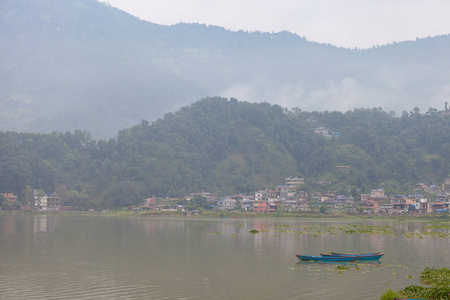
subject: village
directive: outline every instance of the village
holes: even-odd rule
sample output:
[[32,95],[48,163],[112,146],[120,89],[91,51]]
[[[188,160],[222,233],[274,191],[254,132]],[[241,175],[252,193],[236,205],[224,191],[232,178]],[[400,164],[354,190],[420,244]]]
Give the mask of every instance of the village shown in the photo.
[[[239,194],[222,197],[218,197],[206,191],[202,191],[198,193],[192,193],[182,198],[165,198],[151,197],[143,200],[140,206],[127,207],[131,210],[150,210],[164,212],[180,212],[197,214],[200,208],[206,208],[218,211],[236,211],[260,213],[315,211],[320,212],[338,211],[371,214],[396,215],[408,213],[417,214],[449,213],[450,201],[450,178],[446,178],[441,186],[419,183],[414,187],[412,195],[386,195],[383,189],[373,189],[370,194],[361,194],[360,199],[356,200],[351,196],[337,194],[333,191],[325,192],[314,192],[309,194],[300,188],[305,184],[305,177],[286,177],[285,185],[278,185],[273,189],[260,190],[250,195]],[[60,199],[56,193],[47,194],[41,190],[34,190],[34,203],[20,203],[15,195],[8,193],[1,194],[9,206],[9,210],[30,210],[46,212],[55,212],[77,210],[70,206],[60,204]],[[205,201],[203,207],[195,207],[195,205],[188,205],[192,199],[201,197]],[[423,191],[434,196],[432,200],[422,195]],[[319,182],[319,183],[326,186],[327,182]],[[4,211],[5,205],[1,205]]]
[[[450,178],[446,178],[442,187],[420,183],[415,186],[413,195],[385,195],[384,189],[373,189],[370,194],[361,194],[360,201],[356,201],[351,196],[339,195],[332,191],[324,193],[315,192],[310,195],[300,189],[306,179],[299,177],[287,177],[285,185],[279,185],[273,190],[260,190],[251,195],[243,195],[239,194],[220,198],[215,196],[208,192],[194,193],[186,196],[185,200],[189,201],[196,196],[201,196],[205,198],[207,204],[213,209],[220,211],[241,211],[259,213],[290,212],[301,211],[315,211],[322,212],[329,211],[360,212],[368,214],[388,214],[395,215],[407,213],[425,214],[442,213],[448,213],[450,204]],[[152,197],[145,200],[143,204],[135,209],[146,209],[162,211],[186,211],[185,205],[170,205],[171,200],[167,201],[161,198]],[[420,193],[421,191],[435,194],[435,200],[427,199]]]

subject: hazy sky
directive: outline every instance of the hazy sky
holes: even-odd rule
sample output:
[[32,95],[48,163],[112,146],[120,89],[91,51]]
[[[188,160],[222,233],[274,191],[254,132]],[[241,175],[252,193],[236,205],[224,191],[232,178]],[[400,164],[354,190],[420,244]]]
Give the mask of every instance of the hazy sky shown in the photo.
[[417,37],[424,37],[450,33],[450,0],[106,0],[101,0],[144,20],[163,25],[172,25],[180,22],[216,25],[232,30],[239,30],[276,32],[286,30],[305,37],[310,41],[333,44],[337,46],[367,48],[396,41],[413,40]]

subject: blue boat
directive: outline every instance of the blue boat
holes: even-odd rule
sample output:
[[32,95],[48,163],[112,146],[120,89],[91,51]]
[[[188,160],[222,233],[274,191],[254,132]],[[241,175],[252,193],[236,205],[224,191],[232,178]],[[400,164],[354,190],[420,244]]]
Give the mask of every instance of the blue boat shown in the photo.
[[355,256],[319,256],[301,255],[296,255],[300,260],[307,261],[318,261],[322,262],[326,261],[331,262],[348,262],[355,261],[357,257]]
[[331,252],[331,254],[324,254],[326,253],[321,254],[322,256],[327,257],[355,257],[356,255],[356,259],[357,261],[366,260],[378,260],[385,254],[381,253],[367,253],[353,254],[349,254],[337,253]]

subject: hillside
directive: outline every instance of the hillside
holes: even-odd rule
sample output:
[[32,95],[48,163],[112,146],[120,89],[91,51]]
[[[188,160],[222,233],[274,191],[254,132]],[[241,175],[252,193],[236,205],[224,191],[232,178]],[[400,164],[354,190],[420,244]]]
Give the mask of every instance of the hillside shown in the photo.
[[[350,112],[305,112],[298,109],[288,110],[277,105],[243,102],[234,99],[208,98],[197,102],[150,124],[143,119],[139,125],[120,131],[115,139],[94,141],[88,132],[37,134],[9,132],[0,132],[0,191],[14,193],[20,196],[26,187],[45,189],[48,193],[55,190],[65,198],[67,204],[83,207],[119,207],[136,203],[149,195],[177,197],[204,189],[221,196],[236,193],[250,193],[261,188],[271,188],[284,182],[285,177],[304,175],[307,183],[304,189],[324,189],[348,193],[348,189],[368,191],[372,188],[382,187],[390,194],[410,193],[417,182],[440,184],[448,174],[450,157],[450,117],[439,114],[422,115],[416,112],[404,113],[400,119],[380,109],[357,109]],[[326,137],[314,131],[319,127],[326,127],[328,133],[339,132],[339,137]],[[314,185],[318,181],[328,181],[329,185],[321,187]],[[338,170],[335,166],[348,166],[348,170]]]
[[0,130],[49,133],[55,131],[87,130],[97,138],[111,138],[119,131],[145,119],[153,121],[202,97],[215,96],[233,97],[252,102],[265,101],[285,107],[298,107],[310,111],[350,110],[354,108],[381,107],[387,111],[393,110],[399,115],[405,107],[418,107],[424,112],[430,107],[440,107],[448,98],[448,83],[446,79],[450,77],[450,36],[443,36],[393,44],[365,50],[347,49],[312,42],[291,33],[232,32],[219,27],[196,24],[180,24],[173,26],[163,26],[140,20],[119,10],[93,0],[2,0],[0,4],[0,77]]

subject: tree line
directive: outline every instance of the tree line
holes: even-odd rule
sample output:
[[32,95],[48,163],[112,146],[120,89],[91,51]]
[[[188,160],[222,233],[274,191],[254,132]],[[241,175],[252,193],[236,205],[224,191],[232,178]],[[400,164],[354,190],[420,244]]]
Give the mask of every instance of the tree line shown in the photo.
[[[266,103],[252,103],[216,97],[203,99],[174,113],[170,113],[151,124],[144,120],[139,124],[119,132],[114,139],[94,141],[88,131],[75,130],[74,132],[42,134],[11,132],[0,132],[0,192],[13,192],[23,201],[31,189],[43,189],[47,192],[57,191],[64,204],[80,208],[121,207],[137,204],[148,196],[180,197],[189,193],[207,190],[219,196],[235,193],[250,193],[262,188],[270,188],[283,183],[286,176],[306,176],[306,189],[314,188],[314,181],[323,180],[331,182],[331,186],[320,188],[340,190],[344,193],[366,192],[373,188],[383,187],[388,193],[409,193],[417,182],[440,184],[448,174],[450,153],[450,117],[440,114],[421,114],[416,110],[404,113],[399,117],[380,108],[361,109],[345,112],[305,112],[298,108],[288,109]],[[332,131],[340,133],[339,138],[324,137],[314,132],[316,127],[325,127]],[[338,165],[349,165],[346,171],[335,170]]]

